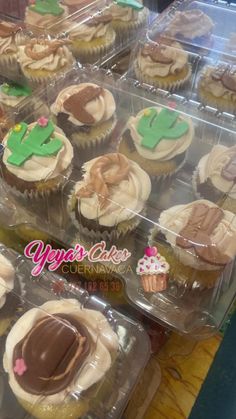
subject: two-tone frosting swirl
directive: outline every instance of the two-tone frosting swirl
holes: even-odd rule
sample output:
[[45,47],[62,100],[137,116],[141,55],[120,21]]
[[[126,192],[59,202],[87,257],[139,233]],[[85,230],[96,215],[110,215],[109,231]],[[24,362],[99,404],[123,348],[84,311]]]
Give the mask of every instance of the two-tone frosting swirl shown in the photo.
[[[111,15],[96,15],[91,18],[87,19],[84,23],[76,23],[68,22],[68,31],[69,37],[72,41],[75,40],[79,40],[89,42],[95,39],[105,37],[113,31],[111,26],[111,22],[112,18]],[[115,31],[114,33],[114,40],[115,38]]]
[[0,54],[16,54],[18,49],[18,46],[22,44],[24,39],[21,28],[17,25],[9,22],[0,21]]
[[236,66],[227,66],[223,65],[216,68],[210,66],[205,68],[200,79],[200,87],[211,94],[217,98],[222,98],[226,100],[229,100],[235,104],[236,104]]
[[200,10],[196,9],[187,10],[182,12],[176,12],[174,17],[168,26],[167,25],[166,31],[169,35],[174,36],[179,35],[186,39],[192,40],[195,38],[201,37],[207,35],[211,33],[214,27],[214,23],[210,17]]
[[6,297],[9,292],[13,290],[14,284],[15,271],[11,263],[7,258],[2,255],[0,255],[0,309],[3,307],[6,301]]
[[142,16],[143,12],[143,9],[137,10],[127,5],[126,7],[118,5],[119,4],[112,3],[109,8],[108,11],[112,16],[113,20],[115,20],[125,22],[135,22],[139,20],[140,18],[140,13]]

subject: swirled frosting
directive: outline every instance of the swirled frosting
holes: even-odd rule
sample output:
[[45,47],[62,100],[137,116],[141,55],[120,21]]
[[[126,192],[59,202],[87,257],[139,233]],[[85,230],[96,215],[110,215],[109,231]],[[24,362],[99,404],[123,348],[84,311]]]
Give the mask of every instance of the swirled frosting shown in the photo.
[[[185,152],[190,145],[194,134],[194,130],[192,122],[190,118],[185,116],[181,114],[176,113],[177,118],[171,129],[178,127],[178,124],[183,122],[187,123],[188,127],[184,134],[178,137],[178,133],[175,139],[169,139],[167,134],[162,133],[161,140],[154,147],[150,148],[146,147],[142,145],[143,137],[138,130],[139,124],[142,118],[149,112],[153,109],[155,110],[158,116],[163,109],[159,107],[152,108],[147,108],[142,110],[134,117],[130,117],[127,126],[130,131],[131,137],[138,153],[143,157],[150,160],[164,161],[169,160],[182,153]],[[161,127],[157,125],[154,136],[159,137],[160,129]],[[171,110],[168,112],[176,112]]]
[[62,112],[69,115],[69,121],[78,126],[92,125],[109,120],[114,114],[116,109],[116,105],[112,94],[109,90],[102,88],[93,83],[80,83],[82,84],[69,86],[61,91],[53,105],[51,106],[51,110],[54,115],[57,115]]
[[[17,397],[32,404],[37,403],[38,399],[42,404],[58,404],[64,402],[70,393],[85,391],[100,380],[111,366],[111,354],[117,352],[118,346],[118,338],[101,312],[82,308],[77,300],[69,299],[58,301],[50,301],[37,308],[27,311],[15,324],[8,335],[6,343],[4,358],[4,369],[9,375],[9,383],[12,390]],[[23,361],[24,368],[23,373],[17,367],[17,363]]]
[[15,271],[11,263],[7,258],[0,254],[0,307],[1,309],[4,305],[6,301],[6,297],[9,292],[13,290],[14,284]]
[[174,17],[166,29],[167,32],[172,36],[180,35],[186,39],[193,40],[194,38],[201,37],[207,35],[213,31],[214,25],[213,21],[210,17],[200,10],[194,9],[181,12],[176,12]]
[[148,256],[146,253],[143,258],[138,259],[138,264],[136,269],[136,273],[141,276],[144,275],[163,274],[167,274],[169,271],[170,266],[169,265],[164,257],[158,252],[156,253],[158,254],[152,256]]
[[17,25],[7,22],[0,21],[0,54],[12,54],[17,53],[17,47],[23,43],[24,38],[20,27]]
[[236,199],[236,183],[235,185],[236,177],[236,145],[229,148],[223,145],[215,145],[210,152],[210,153],[202,157],[198,164],[197,170],[200,184],[206,182],[209,178],[212,183],[214,187],[223,193],[225,193],[231,197],[231,198]]
[[205,68],[201,77],[200,82],[200,87],[206,91],[210,93],[217,98],[223,98],[232,102],[236,103],[236,66],[221,66],[217,68],[211,67]]
[[[221,209],[213,203],[207,200],[200,200],[184,205],[176,205],[162,212],[159,219],[160,229],[166,238],[183,264],[187,265],[199,270],[215,270],[219,265],[223,266],[224,264],[233,260],[236,253],[236,218],[234,214],[228,211]],[[208,214],[206,219],[206,210],[211,209],[219,211],[219,214]],[[188,227],[188,236],[192,237],[190,245],[185,247],[188,243],[186,227]],[[184,241],[185,239],[186,243],[179,245],[178,240]],[[199,238],[194,236],[194,232],[200,233]],[[201,255],[197,255],[196,250],[197,245]],[[193,214],[194,206],[197,210],[197,214]],[[202,256],[203,251],[207,253]],[[209,241],[205,245],[205,240]],[[198,227],[194,228],[195,223]],[[199,230],[199,225],[201,225],[201,229]],[[193,242],[193,247],[190,246]]]
[[147,44],[139,50],[137,57],[137,64],[143,74],[152,77],[158,76],[161,77],[165,77],[172,74],[178,74],[188,63],[188,53],[184,51],[181,45],[177,42],[173,42],[170,46],[162,44]]
[[[59,151],[55,155],[47,156],[40,156],[34,154],[20,166],[16,166],[8,162],[9,157],[11,156],[12,152],[9,147],[8,142],[9,137],[12,131],[9,132],[3,141],[4,149],[3,158],[3,162],[7,169],[11,173],[19,178],[28,182],[34,182],[42,180],[47,180],[52,179],[63,173],[70,165],[72,161],[73,157],[73,148],[69,140],[65,136],[63,132],[60,128],[56,127],[50,139],[57,138],[62,142],[62,146]],[[26,139],[28,135],[31,131],[38,123],[36,122],[29,125],[24,139]]]
[[116,20],[124,22],[134,22],[138,21],[140,17],[140,13],[142,13],[142,8],[140,11],[136,10],[131,7],[126,7],[118,5],[119,4],[112,3],[108,10],[108,11],[112,16],[113,20]]
[[[58,41],[40,40],[36,41],[34,40],[29,42],[26,46],[20,46],[18,50],[18,58],[22,69],[40,70],[55,71],[60,70],[68,66],[73,64],[74,60],[72,54],[65,44],[63,44],[63,41]],[[58,48],[53,49],[53,47],[57,42]],[[27,47],[30,47],[31,54],[29,54]]]
[[68,16],[68,9],[67,7],[60,4],[61,10],[62,8],[62,13],[59,15],[54,15],[49,13],[47,14],[42,14],[32,9],[32,6],[27,7],[25,13],[25,23],[36,28],[48,28],[59,23],[63,25],[64,25],[64,22],[63,22],[59,22],[67,16]]
[[[76,39],[77,40],[82,40],[86,42],[90,42],[92,40],[97,38],[106,37],[108,31],[111,31],[111,23],[110,25],[112,19],[110,15],[97,15],[87,20],[83,23],[76,23],[68,22],[68,30],[69,38],[72,40]],[[115,37],[115,32],[114,35]]]
[[84,175],[83,180],[77,183],[75,188],[75,192],[78,198],[78,212],[88,219],[95,220],[101,225],[112,227],[123,221],[131,219],[142,211],[149,196],[151,191],[151,184],[149,176],[134,162],[129,160],[124,156],[118,153],[103,155],[85,163],[83,167]]

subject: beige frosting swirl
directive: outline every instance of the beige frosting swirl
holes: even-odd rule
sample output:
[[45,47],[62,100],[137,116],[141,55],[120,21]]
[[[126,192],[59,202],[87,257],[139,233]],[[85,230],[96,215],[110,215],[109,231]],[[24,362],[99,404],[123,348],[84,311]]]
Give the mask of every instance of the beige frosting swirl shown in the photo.
[[[200,79],[200,84],[201,88],[210,93],[217,98],[223,98],[232,102],[236,103],[236,91],[231,90],[231,89],[226,87],[220,79],[217,79],[213,77],[216,71],[216,68],[212,67],[209,67],[205,68]],[[231,72],[231,76],[234,82],[235,87],[236,85],[236,67],[234,67],[234,72],[235,73]]]
[[133,22],[139,20],[139,16],[142,11],[142,10],[139,11],[127,6],[128,7],[123,7],[113,3],[109,8],[108,11],[112,16],[114,20],[119,20],[123,22]]
[[214,27],[214,23],[210,17],[200,10],[194,9],[181,12],[176,12],[174,17],[166,29],[167,32],[172,36],[180,35],[186,38],[191,40],[197,37],[200,37],[208,34],[212,31]]
[[[40,404],[57,404],[65,402],[70,393],[76,393],[87,390],[94,384],[102,379],[111,366],[111,354],[117,352],[118,348],[118,338],[111,328],[107,320],[102,313],[97,311],[83,308],[77,300],[71,299],[57,301],[49,301],[37,308],[34,308],[26,312],[14,325],[7,337],[4,358],[4,369],[9,375],[9,383],[12,390],[17,397],[32,404],[37,403],[40,399]],[[92,348],[83,365],[76,375],[72,383],[65,389],[55,394],[44,397],[31,394],[22,389],[15,378],[12,365],[13,353],[15,347],[41,318],[45,317],[45,313],[52,315],[58,313],[69,315],[80,321],[87,330],[92,340]]]
[[18,46],[22,44],[24,40],[24,37],[21,32],[19,32],[15,34],[7,37],[0,37],[0,54],[16,54],[18,50]]
[[[188,123],[189,127],[188,132],[178,139],[172,141],[163,138],[157,145],[154,149],[149,149],[141,145],[142,140],[142,136],[138,133],[137,128],[140,120],[143,116],[150,108],[142,109],[135,117],[130,117],[127,126],[130,131],[131,136],[138,153],[143,157],[150,160],[163,161],[169,160],[182,153],[185,152],[190,145],[193,138],[194,133],[194,129],[193,124],[190,118],[183,115],[179,114],[177,121],[178,122],[184,121]],[[154,107],[150,109],[155,109],[158,113],[163,109],[159,107]]]
[[[78,212],[88,219],[97,220],[100,225],[112,227],[123,221],[132,219],[135,215],[140,213],[143,209],[151,191],[151,184],[149,176],[136,163],[127,159],[129,163],[129,172],[126,178],[119,183],[111,187],[109,199],[106,203],[106,205],[100,205],[100,198],[97,193],[93,193],[88,196],[80,197],[78,201]],[[79,197],[79,191],[86,188],[90,183],[90,172],[95,163],[99,161],[102,158],[98,157],[85,163],[83,167],[84,173],[84,179],[76,184],[75,188],[75,192]],[[114,164],[104,174],[106,178],[111,177],[121,168]]]
[[[39,70],[43,70],[54,71],[59,70],[71,64],[72,65],[74,61],[72,54],[69,50],[65,45],[61,45],[58,49],[54,51],[40,59],[36,59],[31,56],[27,55],[27,46],[20,46],[18,50],[18,57],[20,64],[23,69]],[[40,40],[39,43],[35,43],[32,47],[32,51],[36,53],[36,54],[41,53],[49,49],[48,48],[49,40],[43,44]]]
[[[94,121],[93,125],[102,122],[109,120],[114,114],[116,109],[116,106],[114,98],[111,92],[106,89],[102,89],[102,94],[90,101],[85,105],[85,110],[93,117]],[[73,95],[76,94],[89,86],[96,88],[100,86],[93,83],[82,83],[78,85],[73,85],[66,88],[61,91],[58,96],[56,100],[51,107],[51,112],[55,115],[61,112],[65,113],[70,114],[69,121],[78,126],[86,125],[82,122],[75,118],[72,114],[65,110],[64,106],[64,102]]]
[[83,23],[83,24],[79,23],[71,25],[73,24],[70,22],[67,29],[70,39],[72,40],[76,39],[86,41],[84,42],[89,42],[94,39],[102,37],[105,37],[111,27],[110,23],[106,23],[100,22],[101,23],[95,25]]
[[[187,265],[199,270],[215,270],[216,266],[205,262],[197,257],[194,250],[185,250],[176,245],[176,240],[179,234],[186,225],[192,212],[193,205],[197,203],[202,203],[207,205],[208,207],[217,208],[217,205],[207,200],[200,200],[184,205],[176,205],[162,212],[159,219],[160,229],[165,236],[167,241],[172,247],[174,251],[183,264]],[[219,250],[233,260],[236,253],[236,216],[232,213],[226,210],[222,210],[224,214],[223,218],[215,228],[211,237],[212,243],[216,243]]]
[[198,173],[200,184],[205,182],[210,179],[215,188],[223,193],[227,193],[231,198],[236,199],[236,185],[234,181],[227,180],[226,178],[222,177],[222,171],[230,161],[234,157],[236,156],[236,146],[231,147],[229,148],[223,145],[215,145],[210,152],[210,153],[202,157],[198,164]]
[[13,290],[14,284],[15,271],[11,263],[7,258],[0,254],[0,307],[1,309],[4,305],[6,300],[6,294]]
[[[57,24],[69,14],[68,9],[67,7],[60,4],[60,8],[61,6],[64,10],[64,13],[58,16],[56,16],[52,14],[41,14],[36,12],[28,7],[26,8],[25,15],[25,23],[28,25],[33,26],[37,28],[48,28],[56,24]],[[64,25],[64,22],[59,23]]]
[[175,74],[181,71],[188,63],[188,54],[181,46],[178,42],[173,42],[171,46],[161,45],[161,52],[164,57],[170,61],[169,63],[160,62],[154,61],[150,55],[143,55],[142,49],[139,50],[137,58],[137,62],[138,66],[143,74],[152,77],[158,76],[161,77],[165,77],[171,74]]
[[[72,161],[73,157],[73,148],[69,140],[65,136],[63,132],[60,128],[56,127],[52,137],[53,139],[53,136],[61,140],[63,144],[63,146],[55,156],[44,157],[33,155],[30,159],[26,160],[22,166],[15,166],[7,162],[8,159],[11,154],[11,150],[7,147],[7,142],[9,134],[5,137],[3,141],[3,145],[5,146],[3,156],[3,162],[9,172],[21,179],[29,182],[33,182],[43,180],[47,180],[52,179],[63,173],[70,165]],[[37,123],[33,123],[28,126],[28,133],[32,130]]]

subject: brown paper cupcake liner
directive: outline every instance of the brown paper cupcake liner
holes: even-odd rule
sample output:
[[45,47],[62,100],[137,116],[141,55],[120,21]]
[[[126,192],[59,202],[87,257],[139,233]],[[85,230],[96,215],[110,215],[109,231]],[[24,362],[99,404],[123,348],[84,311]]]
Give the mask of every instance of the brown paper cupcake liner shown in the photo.
[[116,33],[117,37],[117,42],[118,44],[123,43],[127,44],[127,40],[131,39],[135,36],[136,38],[137,34],[137,30],[141,29],[141,28],[146,26],[149,12],[147,8],[145,6],[144,9],[139,12],[138,20],[134,21],[125,22],[113,19],[112,24],[113,28]]
[[71,50],[73,55],[77,59],[83,64],[94,64],[99,60],[100,60],[108,54],[111,50],[115,43],[116,38],[116,34],[113,30],[105,40],[104,44],[99,46],[89,46],[88,44],[87,48],[84,47],[83,49],[71,46]]
[[10,77],[14,77],[19,78],[19,77],[21,74],[20,67],[18,62],[17,53],[13,53],[15,54],[4,54],[0,55],[0,72],[5,75],[7,73],[9,73]]
[[26,79],[35,86],[41,86],[46,84],[56,78],[62,74],[66,74],[73,66],[73,64],[71,65],[67,65],[61,69],[54,72],[48,72],[47,76],[37,76],[31,73],[30,73],[22,67],[21,66],[21,70]]

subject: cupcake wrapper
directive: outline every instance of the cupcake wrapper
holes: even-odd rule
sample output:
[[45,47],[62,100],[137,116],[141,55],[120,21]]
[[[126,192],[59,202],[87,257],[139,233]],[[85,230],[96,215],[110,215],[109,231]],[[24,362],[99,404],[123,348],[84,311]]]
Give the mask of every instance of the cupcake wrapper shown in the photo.
[[186,161],[186,155],[185,153],[185,157],[182,161],[176,168],[176,169],[166,174],[158,175],[160,176],[149,175],[151,180],[153,184],[157,184],[159,185],[164,182],[169,181],[173,176],[175,174],[185,165]]
[[2,54],[0,57],[0,73],[4,75],[5,75],[7,70],[8,75],[13,78],[14,77],[19,78],[20,68],[17,58],[17,54],[11,54],[7,55]]
[[164,77],[163,76],[163,80],[159,79],[157,82],[153,76],[153,78],[142,73],[139,68],[136,61],[134,64],[134,71],[137,78],[140,82],[146,83],[150,85],[164,90],[173,91],[177,90],[183,86],[190,78],[192,73],[192,68],[190,64],[188,64],[188,72],[185,78],[176,81],[171,83],[166,81]]
[[121,22],[119,25],[119,21],[115,21],[117,22],[113,25],[113,27],[117,35],[117,43],[120,47],[120,44],[127,44],[127,41],[137,36],[137,30],[141,29],[143,27],[147,24],[148,14],[148,10],[149,9],[145,8],[140,12],[139,13],[139,17],[137,21],[125,22]]
[[60,75],[62,74],[66,74],[72,67],[72,65],[68,65],[63,68],[57,71],[51,73],[44,77],[34,76],[34,75],[30,73],[30,75],[22,66],[21,70],[26,79],[33,85],[38,86],[46,85],[49,82],[56,78]]
[[163,275],[163,278],[160,278],[160,275],[154,274],[148,274],[144,275],[141,275],[141,280],[142,286],[144,291],[148,293],[155,293],[164,291],[167,287],[167,279],[165,275]]

